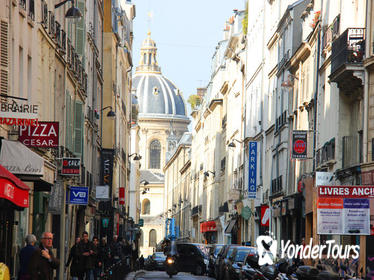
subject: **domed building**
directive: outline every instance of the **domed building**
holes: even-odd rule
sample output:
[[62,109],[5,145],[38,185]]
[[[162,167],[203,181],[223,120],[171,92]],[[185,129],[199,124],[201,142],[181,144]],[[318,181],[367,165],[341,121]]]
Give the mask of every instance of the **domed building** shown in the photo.
[[140,216],[144,221],[140,243],[141,254],[145,256],[152,254],[156,246],[164,237],[165,220],[162,216],[164,208],[164,175],[162,169],[168,158],[169,153],[173,151],[184,132],[188,131],[188,125],[190,121],[187,115],[187,108],[181,92],[174,83],[162,75],[161,70],[157,61],[157,50],[156,43],[151,39],[150,32],[144,41],[141,48],[140,61],[133,78],[133,94],[137,97],[138,107],[139,142],[140,166],[140,200],[141,212]]

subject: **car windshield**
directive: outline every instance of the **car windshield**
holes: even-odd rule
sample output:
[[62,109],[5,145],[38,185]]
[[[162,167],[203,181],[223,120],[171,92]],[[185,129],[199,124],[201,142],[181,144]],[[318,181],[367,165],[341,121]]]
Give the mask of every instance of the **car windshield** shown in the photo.
[[237,251],[235,258],[235,262],[243,262],[245,258],[249,253],[253,251],[254,253],[254,250],[248,249],[241,249]]
[[165,260],[166,258],[166,256],[161,252],[157,253],[154,254],[154,259],[157,260]]
[[231,255],[232,253],[235,248],[236,247],[230,247],[226,255],[226,259],[228,259]]

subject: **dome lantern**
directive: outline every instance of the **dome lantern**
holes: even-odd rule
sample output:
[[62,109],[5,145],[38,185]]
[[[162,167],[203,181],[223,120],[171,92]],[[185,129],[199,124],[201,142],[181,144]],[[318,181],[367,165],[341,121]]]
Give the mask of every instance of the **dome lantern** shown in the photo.
[[147,37],[143,42],[142,44],[140,58],[140,62],[138,67],[136,67],[136,73],[145,72],[161,73],[161,70],[157,62],[157,48],[155,43],[151,38],[150,34],[152,33],[148,32]]

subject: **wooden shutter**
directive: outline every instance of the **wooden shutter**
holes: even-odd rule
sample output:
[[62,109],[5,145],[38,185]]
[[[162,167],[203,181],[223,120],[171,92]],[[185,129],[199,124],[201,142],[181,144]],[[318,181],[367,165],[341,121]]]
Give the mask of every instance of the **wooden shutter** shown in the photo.
[[72,105],[72,99],[70,94],[68,90],[66,93],[66,128],[65,126],[66,132],[66,139],[65,144],[67,149],[68,148],[72,153],[73,151],[73,120],[74,122],[73,115],[74,110],[73,112],[74,107]]
[[76,26],[76,44],[75,48],[78,54],[82,57],[84,56],[85,50],[85,5],[84,1],[78,1],[77,4],[78,9],[81,11],[82,15],[81,19],[78,22]]
[[9,43],[8,36],[8,22],[4,20],[0,20],[0,94],[8,94],[9,76],[9,46],[8,41]]
[[83,105],[80,101],[76,101],[75,104],[75,114],[74,133],[74,153],[78,155],[82,155],[82,149],[83,131],[83,119],[84,121],[83,112]]

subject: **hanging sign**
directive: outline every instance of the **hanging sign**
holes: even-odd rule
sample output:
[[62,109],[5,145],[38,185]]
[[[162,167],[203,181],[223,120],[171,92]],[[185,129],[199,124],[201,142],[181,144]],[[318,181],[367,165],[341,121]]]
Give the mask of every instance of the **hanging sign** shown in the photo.
[[62,164],[61,175],[79,175],[80,173],[80,158],[63,158]]
[[249,142],[249,175],[248,194],[248,198],[256,198],[257,189],[256,188],[257,167],[257,142]]
[[270,213],[270,209],[268,205],[262,205],[261,208],[261,226],[269,227]]
[[120,187],[119,190],[119,205],[125,205],[125,189],[124,187]]
[[32,147],[54,148],[58,147],[59,143],[59,122],[38,122],[38,124],[34,126],[20,126],[19,133],[19,141],[23,143],[25,146]]
[[303,159],[307,158],[307,131],[301,130],[297,131],[293,131],[292,140],[292,158],[297,159]]
[[68,192],[67,193],[67,197],[66,201],[70,204],[81,205],[87,205],[88,203],[88,193],[89,189],[88,187],[84,187],[70,186],[70,188]]

